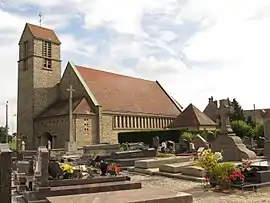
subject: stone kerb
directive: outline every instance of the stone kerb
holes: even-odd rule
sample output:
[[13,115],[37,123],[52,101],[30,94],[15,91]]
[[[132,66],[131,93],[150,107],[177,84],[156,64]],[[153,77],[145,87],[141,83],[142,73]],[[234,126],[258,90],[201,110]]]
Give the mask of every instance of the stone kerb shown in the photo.
[[0,202],[7,203],[11,203],[11,179],[12,161],[12,152],[9,147],[8,144],[0,144],[0,186]]

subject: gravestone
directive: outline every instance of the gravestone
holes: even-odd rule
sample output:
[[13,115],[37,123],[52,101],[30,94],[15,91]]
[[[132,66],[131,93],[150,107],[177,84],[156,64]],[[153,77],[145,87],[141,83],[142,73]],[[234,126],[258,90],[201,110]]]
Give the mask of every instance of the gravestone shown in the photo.
[[209,147],[209,143],[200,135],[198,134],[193,138],[193,142],[196,150],[197,150],[201,147],[205,148],[206,149],[210,148]]
[[153,147],[154,148],[157,150],[158,149],[160,145],[160,141],[158,136],[154,136],[156,137],[153,137],[153,145],[152,143]]
[[0,202],[7,203],[11,203],[11,176],[12,160],[12,156],[11,151],[9,148],[8,144],[0,144]]
[[211,147],[214,152],[222,152],[223,157],[223,161],[242,161],[242,159],[247,159],[251,160],[256,159],[256,154],[252,151],[248,149],[247,148],[243,143],[243,142],[240,137],[236,136],[234,134],[230,125],[229,117],[230,115],[233,111],[232,107],[229,104],[229,100],[227,99],[222,99],[224,100],[220,100],[220,106],[218,110],[217,108],[217,114],[220,115],[221,127],[221,135],[219,135],[213,143]]
[[46,187],[48,186],[49,172],[48,174],[49,162],[49,152],[47,148],[42,146],[43,147],[39,147],[38,149],[36,173],[37,178],[36,176],[37,185],[40,187]]

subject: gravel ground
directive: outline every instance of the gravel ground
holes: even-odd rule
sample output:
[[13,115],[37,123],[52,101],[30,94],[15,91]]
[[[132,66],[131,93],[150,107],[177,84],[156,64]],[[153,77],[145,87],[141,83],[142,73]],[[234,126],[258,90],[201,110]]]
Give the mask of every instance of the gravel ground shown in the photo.
[[163,177],[156,176],[132,175],[131,173],[132,180],[142,181],[142,187],[155,188],[162,188],[173,191],[180,192],[180,191],[189,193],[193,195],[194,203],[259,203],[263,202],[270,203],[270,188],[266,188],[258,190],[258,192],[244,192],[237,190],[232,191],[230,194],[225,194],[220,192],[206,191],[203,189],[201,183],[176,179],[167,178]]

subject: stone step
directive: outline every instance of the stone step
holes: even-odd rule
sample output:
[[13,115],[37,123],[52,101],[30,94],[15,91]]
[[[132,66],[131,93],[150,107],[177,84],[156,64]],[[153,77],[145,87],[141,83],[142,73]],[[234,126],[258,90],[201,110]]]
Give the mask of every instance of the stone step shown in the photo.
[[80,185],[53,187],[49,190],[35,191],[24,192],[23,195],[24,200],[25,198],[25,203],[29,203],[32,201],[43,200],[47,197],[58,196],[63,196],[68,195],[95,193],[110,191],[127,190],[136,189],[140,189],[141,187],[141,183],[139,182],[123,181],[120,181],[116,182],[98,183],[92,184]]
[[76,203],[83,203],[98,202],[102,203],[114,201],[118,203],[155,203],[161,202],[164,203],[192,203],[193,200],[192,195],[183,192],[177,193],[169,191],[162,189],[157,189],[143,188],[141,189],[121,191],[108,192],[92,194],[76,195],[65,196],[59,197],[48,197],[49,203],[65,203],[69,202]]
[[175,173],[159,172],[155,172],[154,175],[165,176],[163,177],[174,178],[186,180],[200,182],[204,182],[205,180],[205,178],[203,177],[197,177],[188,175],[184,175],[180,173]]
[[175,157],[159,158],[149,159],[145,160],[135,161],[135,168],[142,168],[146,169],[151,168],[158,168],[163,165],[165,164],[169,164],[185,162],[190,161],[190,159],[193,157],[188,156],[184,156],[182,157]]
[[161,166],[160,165],[159,171],[161,172],[176,173],[182,173],[182,168],[185,167],[190,166],[195,164],[192,162],[183,162],[181,163],[165,164]]

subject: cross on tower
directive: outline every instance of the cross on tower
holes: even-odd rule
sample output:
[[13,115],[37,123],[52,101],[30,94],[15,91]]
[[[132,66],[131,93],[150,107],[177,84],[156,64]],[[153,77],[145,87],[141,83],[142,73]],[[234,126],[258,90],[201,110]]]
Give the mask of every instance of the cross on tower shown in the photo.
[[39,13],[39,21],[41,27],[42,21],[42,13]]
[[70,141],[75,141],[73,134],[73,124],[72,126],[73,120],[73,107],[72,103],[73,97],[73,92],[75,91],[70,83],[68,90],[67,88],[67,90],[69,93],[69,135]]

